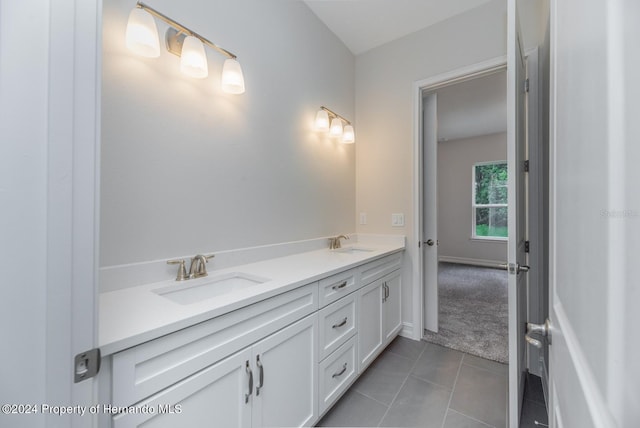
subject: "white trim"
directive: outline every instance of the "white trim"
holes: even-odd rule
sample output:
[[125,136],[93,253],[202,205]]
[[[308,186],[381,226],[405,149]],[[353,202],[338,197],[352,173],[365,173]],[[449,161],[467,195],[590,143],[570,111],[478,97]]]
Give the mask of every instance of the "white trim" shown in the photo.
[[562,337],[565,342],[582,390],[583,395],[595,426],[603,428],[613,427],[618,426],[607,405],[608,403],[600,392],[600,388],[592,371],[585,354],[580,345],[579,340],[565,312],[562,304],[558,299],[554,299],[554,311],[556,316],[554,322],[557,331],[561,332]]
[[403,322],[402,324],[402,328],[399,334],[401,336],[417,340],[421,340],[419,339],[415,339],[414,336],[414,332],[413,323]]
[[[423,265],[422,248],[417,245],[423,240],[422,213],[422,137],[422,102],[424,90],[434,90],[438,88],[484,76],[506,69],[507,60],[506,55],[491,59],[414,82],[412,90],[413,94],[413,157],[414,161],[413,170],[413,216],[414,228],[413,242],[417,247],[409,248],[409,252],[415,254],[412,273],[413,279],[412,287],[413,305],[412,309],[413,325],[423,325],[424,315]],[[413,329],[413,339],[419,339],[423,337],[423,329]]]

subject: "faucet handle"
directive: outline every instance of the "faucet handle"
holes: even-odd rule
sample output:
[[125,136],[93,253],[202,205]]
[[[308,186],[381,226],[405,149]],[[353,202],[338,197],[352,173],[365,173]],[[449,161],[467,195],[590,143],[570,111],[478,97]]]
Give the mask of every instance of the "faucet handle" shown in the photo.
[[189,276],[186,271],[185,264],[185,260],[183,259],[175,259],[173,260],[169,260],[168,259],[167,264],[179,264],[178,272],[176,277],[176,281],[183,281],[189,278]]

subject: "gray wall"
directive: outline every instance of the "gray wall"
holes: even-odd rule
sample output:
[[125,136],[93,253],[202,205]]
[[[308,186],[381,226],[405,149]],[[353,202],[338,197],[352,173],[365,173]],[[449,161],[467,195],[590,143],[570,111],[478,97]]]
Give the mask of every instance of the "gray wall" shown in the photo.
[[469,262],[480,261],[506,262],[507,254],[507,242],[471,239],[472,227],[472,166],[479,162],[484,162],[506,160],[507,152],[507,137],[505,132],[491,135],[442,142],[438,142],[438,236],[439,242],[438,251],[439,257],[450,257],[464,259]]
[[[355,231],[355,146],[343,145],[313,131],[313,121],[319,105],[326,105],[354,122],[354,57],[302,2],[283,0],[258,1],[154,0],[148,4],[237,55],[245,74],[246,94],[229,96],[219,90],[219,77],[224,57],[207,48],[210,76],[202,81],[180,75],[179,58],[165,51],[156,60],[135,56],[126,49],[124,37],[127,20],[134,1],[104,0],[100,266],[107,266],[325,236]],[[157,23],[163,37],[166,25]]]
[[[437,24],[359,55],[356,59],[356,106],[358,125],[357,175],[356,179],[357,193],[356,211],[368,213],[368,223],[357,227],[359,233],[399,233],[407,235],[407,246],[403,275],[403,320],[409,324],[413,319],[413,266],[419,262],[417,241],[415,242],[413,192],[414,147],[413,128],[414,83],[446,72],[506,55],[506,1],[496,0]],[[544,32],[543,11],[546,3],[541,0],[523,2],[520,20],[523,28],[525,49],[536,47],[542,40]],[[391,213],[405,213],[405,228],[391,227]]]

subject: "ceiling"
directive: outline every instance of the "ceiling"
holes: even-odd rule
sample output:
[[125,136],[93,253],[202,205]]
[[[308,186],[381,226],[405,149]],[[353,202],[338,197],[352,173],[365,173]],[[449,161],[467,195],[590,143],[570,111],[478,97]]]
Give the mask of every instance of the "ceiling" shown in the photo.
[[506,132],[507,122],[506,91],[507,87],[506,70],[490,75],[449,86],[437,90],[438,128],[438,141],[448,141],[497,133]]
[[492,0],[304,0],[309,7],[328,28],[356,55],[447,19],[453,16],[477,7]]

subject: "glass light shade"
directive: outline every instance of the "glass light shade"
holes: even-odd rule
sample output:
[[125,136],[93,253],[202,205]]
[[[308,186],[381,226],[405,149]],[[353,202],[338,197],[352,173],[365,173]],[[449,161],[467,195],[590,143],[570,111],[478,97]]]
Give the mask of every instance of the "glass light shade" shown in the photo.
[[223,67],[221,80],[223,92],[231,94],[241,94],[245,92],[245,87],[243,73],[240,65],[237,60],[230,58],[225,60]]
[[329,118],[327,111],[320,109],[317,113],[315,121],[315,126],[316,130],[324,132],[329,131],[329,127],[330,123]]
[[355,136],[354,129],[352,125],[347,125],[344,127],[343,134],[343,143],[347,144],[351,144],[355,142]]
[[208,75],[208,65],[203,43],[197,38],[193,36],[187,36],[184,40],[181,55],[180,70],[186,75],[195,78],[206,78]]
[[153,18],[149,13],[139,8],[134,8],[131,12],[129,16],[126,32],[126,47],[137,54],[145,57],[154,58],[160,56],[160,47],[157,27]]
[[332,119],[330,129],[330,135],[336,137],[338,137],[342,135],[343,131],[343,126],[342,121],[341,119],[336,117],[336,118]]

